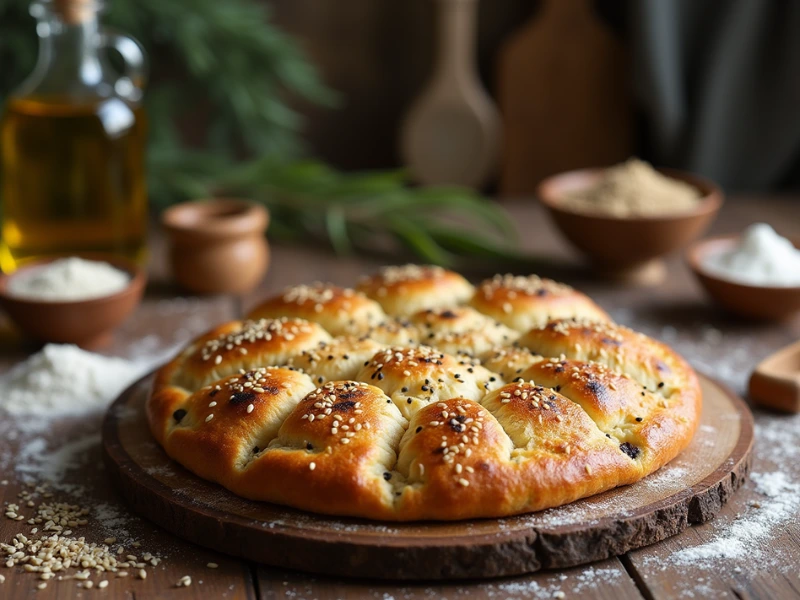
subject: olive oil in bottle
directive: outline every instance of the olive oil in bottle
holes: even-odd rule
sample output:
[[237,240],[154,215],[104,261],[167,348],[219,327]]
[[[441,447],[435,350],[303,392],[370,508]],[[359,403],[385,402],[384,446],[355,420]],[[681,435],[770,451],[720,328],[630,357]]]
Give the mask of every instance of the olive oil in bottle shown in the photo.
[[[0,199],[2,203],[2,222],[0,226],[0,269],[10,273],[25,261],[52,256],[92,253],[112,254],[142,261],[146,250],[147,202],[144,163],[147,118],[138,102],[141,92],[136,80],[141,78],[142,54],[130,38],[104,34],[97,26],[98,3],[80,0],[33,3],[32,12],[39,21],[40,50],[39,63],[30,78],[9,98],[0,125]],[[119,77],[106,65],[101,50],[105,46],[116,46],[129,65],[128,76]]]

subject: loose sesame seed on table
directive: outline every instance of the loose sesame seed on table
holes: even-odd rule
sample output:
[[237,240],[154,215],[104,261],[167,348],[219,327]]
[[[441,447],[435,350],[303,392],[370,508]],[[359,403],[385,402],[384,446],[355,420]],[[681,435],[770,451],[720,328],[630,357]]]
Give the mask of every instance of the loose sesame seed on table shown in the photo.
[[[689,529],[666,541],[588,566],[484,582],[420,583],[350,580],[289,572],[236,559],[180,540],[130,512],[104,471],[99,436],[101,415],[63,420],[45,429],[26,428],[16,433],[0,422],[0,498],[4,508],[0,526],[0,598],[88,598],[94,594],[135,598],[441,598],[671,598],[675,597],[788,599],[800,597],[800,459],[800,416],[783,416],[756,409],[756,444],[751,480],[727,502],[714,521]],[[800,337],[800,319],[774,326],[742,322],[723,315],[705,301],[679,256],[672,258],[666,282],[658,288],[620,288],[587,278],[568,267],[541,274],[564,280],[586,292],[616,320],[669,343],[698,369],[743,393],[748,372],[759,359]],[[321,248],[276,246],[271,270],[261,288],[246,298],[184,298],[165,281],[162,240],[156,231],[153,237],[152,285],[142,306],[117,334],[107,353],[125,356],[147,339],[146,351],[155,354],[219,322],[242,316],[262,299],[288,285],[320,280],[346,285],[385,262],[381,257],[337,259]],[[739,231],[755,220],[779,226],[783,235],[800,237],[800,205],[797,198],[732,198],[709,233]],[[521,201],[507,204],[531,248],[561,259],[571,256],[536,203]],[[43,466],[30,456],[33,451],[52,458],[70,449],[70,461],[55,486],[38,482],[25,486],[23,479],[35,481]],[[6,370],[37,349],[19,342],[6,328],[2,340],[1,366]],[[50,537],[37,544],[45,530]],[[33,439],[25,431],[37,431]]]

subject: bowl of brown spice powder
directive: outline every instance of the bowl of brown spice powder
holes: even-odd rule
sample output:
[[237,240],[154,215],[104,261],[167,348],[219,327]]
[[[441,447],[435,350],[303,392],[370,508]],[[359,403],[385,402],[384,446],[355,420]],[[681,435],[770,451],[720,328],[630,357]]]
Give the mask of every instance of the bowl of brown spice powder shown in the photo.
[[643,161],[633,159],[606,169],[586,169],[567,172],[547,178],[538,186],[537,195],[563,234],[592,264],[594,269],[604,275],[647,283],[654,283],[662,280],[666,272],[662,258],[685,247],[704,232],[716,216],[723,201],[723,194],[716,184],[693,174],[670,169],[655,169]]

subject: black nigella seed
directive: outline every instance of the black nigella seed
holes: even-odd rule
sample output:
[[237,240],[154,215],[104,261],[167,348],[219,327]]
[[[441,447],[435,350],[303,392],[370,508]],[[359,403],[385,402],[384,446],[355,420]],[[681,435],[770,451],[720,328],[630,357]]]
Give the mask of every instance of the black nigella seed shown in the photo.
[[388,481],[390,480],[392,476],[391,473],[387,472],[384,472],[383,477],[386,481]]
[[328,359],[329,361],[334,359],[334,356],[332,355],[328,355],[327,357],[327,361]]
[[410,404],[411,404],[413,400],[411,400],[413,399],[409,397],[408,399],[407,397],[407,403]]
[[659,388],[663,388],[665,384],[663,383],[665,382],[659,382],[657,387]]
[[344,360],[349,360],[349,356],[348,354],[344,354],[343,357]]
[[378,380],[383,380],[384,378],[384,374],[381,372],[379,372],[377,376]]
[[640,448],[629,443],[629,442],[625,442],[620,445],[620,450],[622,451],[632,459],[636,459],[640,453]]
[[489,381],[492,382],[496,381],[496,377],[493,376],[489,378]]
[[311,443],[307,443],[306,445],[306,449],[308,450],[312,450],[313,449],[313,445]]
[[611,439],[611,435],[607,433],[605,434],[607,438]]
[[404,387],[401,389],[401,393],[405,393],[408,392],[408,387]]
[[643,390],[641,393],[642,396],[645,396],[645,392]]
[[387,399],[386,403],[389,404],[391,404],[391,400],[389,399]]
[[425,385],[423,385],[422,387],[421,385],[421,390],[424,391],[429,391],[429,387]]
[[215,388],[216,389],[211,390],[209,394],[209,397],[213,397],[216,396],[219,391],[219,390]]
[[260,451],[259,447],[257,446],[256,445],[253,449],[253,453],[256,454]]
[[415,431],[417,432],[415,433],[419,433],[421,432],[423,428],[422,426],[418,426]]
[[554,388],[556,392],[560,392],[561,388],[561,387],[562,386],[558,385]]
[[184,409],[178,409],[173,413],[173,417],[176,422],[177,423],[181,422],[184,417],[187,413],[188,412]]
[[367,366],[369,365],[369,361],[365,361],[363,366]]
[[320,384],[324,382],[324,378],[321,376],[319,376],[317,380],[318,380],[318,384],[319,382]]
[[643,420],[644,419],[640,417],[636,417],[635,420],[637,422],[642,422]]

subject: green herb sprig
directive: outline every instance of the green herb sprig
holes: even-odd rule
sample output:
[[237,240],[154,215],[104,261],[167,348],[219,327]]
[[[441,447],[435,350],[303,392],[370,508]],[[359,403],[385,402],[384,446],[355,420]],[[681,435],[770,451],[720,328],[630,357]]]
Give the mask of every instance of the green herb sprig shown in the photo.
[[532,259],[519,250],[516,228],[505,209],[472,190],[451,186],[411,187],[406,172],[398,170],[343,173],[317,161],[279,163],[266,159],[233,167],[216,179],[191,183],[195,198],[217,193],[248,198],[261,202],[271,210],[270,234],[275,237],[307,240],[312,239],[329,243],[335,251],[343,255],[359,251],[375,251],[390,239],[396,243],[386,251],[403,247],[425,262],[447,266],[458,266],[475,259],[491,262],[529,263]]

